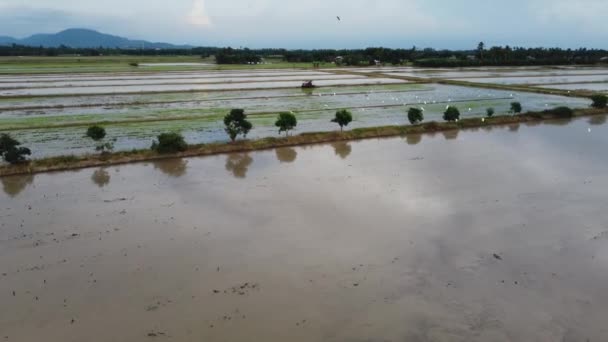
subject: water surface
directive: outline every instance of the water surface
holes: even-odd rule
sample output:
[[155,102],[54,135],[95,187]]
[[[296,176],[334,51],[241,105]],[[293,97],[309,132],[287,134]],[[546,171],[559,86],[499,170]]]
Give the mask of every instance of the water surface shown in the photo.
[[608,341],[608,297],[604,296],[608,277],[608,203],[605,147],[608,139],[605,115],[578,120],[508,126],[403,138],[349,142],[199,158],[185,159],[21,177],[1,178],[0,213],[0,338],[10,341],[278,341]]

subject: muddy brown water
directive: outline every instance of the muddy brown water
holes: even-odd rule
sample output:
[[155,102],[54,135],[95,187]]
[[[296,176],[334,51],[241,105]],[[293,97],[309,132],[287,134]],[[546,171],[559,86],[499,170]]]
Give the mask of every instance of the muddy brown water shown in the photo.
[[390,139],[340,143],[94,169],[0,179],[0,340],[5,341],[506,341],[606,341],[608,309],[608,182],[606,148],[608,129],[605,116],[575,120]]

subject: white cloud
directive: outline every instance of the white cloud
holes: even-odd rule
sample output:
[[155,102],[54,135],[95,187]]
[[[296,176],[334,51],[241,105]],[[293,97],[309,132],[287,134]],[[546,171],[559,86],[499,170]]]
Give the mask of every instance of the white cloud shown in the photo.
[[193,0],[192,8],[188,16],[188,22],[196,26],[201,26],[206,27],[211,26],[211,21],[207,13],[205,5],[205,0]]

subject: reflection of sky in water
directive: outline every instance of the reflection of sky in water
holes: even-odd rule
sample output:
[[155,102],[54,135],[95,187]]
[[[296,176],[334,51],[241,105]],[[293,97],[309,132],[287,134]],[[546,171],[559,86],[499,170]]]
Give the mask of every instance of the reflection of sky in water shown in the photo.
[[[580,161],[581,169],[584,165],[585,158],[599,158],[608,139],[603,133],[606,129],[606,114],[572,120],[557,120],[461,130],[447,131],[433,134],[411,135],[401,138],[378,140],[381,144],[398,145],[404,142],[416,149],[428,150],[450,159],[458,158],[441,151],[435,151],[434,145],[439,145],[454,141],[460,144],[472,145],[462,148],[474,150],[481,148],[488,151],[492,149],[508,154],[512,158],[519,158],[519,164],[529,167],[527,171],[536,170],[537,177],[542,178],[543,171],[549,174],[569,173],[563,168],[545,168],[537,165],[544,164],[549,160],[554,164],[559,164],[566,157],[577,162],[569,163],[564,162],[564,167],[576,167]],[[324,149],[330,148],[329,160],[334,158],[350,160],[353,149],[356,153],[358,145],[373,145],[374,140],[359,142],[337,142],[327,145],[317,145],[274,149],[274,157],[279,163],[298,164],[309,151],[315,151],[324,146]],[[225,170],[240,178],[245,178],[249,170],[256,171],[256,159],[266,160],[268,152],[254,152],[250,153],[232,154],[224,158]],[[176,178],[180,178],[187,174],[188,164],[206,160],[205,158],[179,159],[169,158],[149,163],[163,174]],[[33,182],[34,176],[29,177],[4,177],[2,181],[6,194],[17,194]],[[101,168],[94,171],[91,178],[98,186],[103,187],[109,184],[111,179],[109,169]],[[408,161],[435,159],[431,156],[424,157],[416,154]],[[391,146],[388,151],[393,151],[396,147]],[[596,160],[603,163],[603,159]],[[452,150],[453,146],[447,145]],[[519,146],[524,146],[519,150]]]
[[[0,328],[15,337],[27,329],[28,333],[50,333],[38,321],[50,322],[61,331],[70,328],[70,334],[91,334],[86,323],[101,314],[111,324],[147,307],[150,297],[171,300],[173,306],[160,309],[188,312],[198,317],[194,324],[163,318],[163,328],[180,334],[185,325],[197,336],[237,334],[246,323],[248,334],[258,335],[271,324],[277,330],[276,317],[288,316],[289,329],[305,317],[342,340],[428,336],[458,337],[467,341],[483,341],[488,335],[521,340],[552,340],[565,331],[576,339],[606,340],[604,319],[608,313],[605,285],[608,280],[605,232],[608,178],[605,148],[608,138],[605,115],[572,120],[519,125],[516,133],[508,126],[389,139],[375,139],[236,154],[132,164],[108,168],[109,182],[99,189],[98,168],[1,180],[5,189],[0,195],[2,221],[0,269],[7,270],[0,289],[22,281],[22,291],[40,287],[39,277],[50,280],[41,301],[7,301],[11,314],[21,317],[19,330],[0,315]],[[211,290],[228,288],[246,281],[258,282],[262,288],[238,303],[249,320],[232,322],[229,330],[217,325],[210,333],[199,321],[215,321],[234,297],[218,297]],[[45,298],[61,298],[68,293],[70,306],[85,327],[58,324],[65,319],[31,308],[48,306]],[[15,270],[38,264],[41,255],[49,266],[42,274]],[[44,240],[52,232],[57,238],[77,232],[79,237],[61,244]],[[307,341],[323,339],[316,329],[303,329]],[[120,332],[146,331],[138,319]],[[44,247],[29,247],[28,234],[34,234]],[[379,329],[367,329],[369,321],[382,322]],[[91,272],[101,285],[88,284]],[[421,322],[433,321],[432,328]]]

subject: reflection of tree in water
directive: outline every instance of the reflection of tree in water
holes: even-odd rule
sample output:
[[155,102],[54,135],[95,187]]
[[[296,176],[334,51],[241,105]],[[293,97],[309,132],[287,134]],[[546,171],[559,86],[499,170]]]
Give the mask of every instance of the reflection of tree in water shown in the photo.
[[532,120],[530,121],[525,121],[524,124],[525,125],[528,127],[534,127],[542,124],[542,121],[540,120]]
[[169,176],[177,178],[182,176],[186,174],[187,168],[187,164],[188,164],[187,160],[180,158],[175,158],[171,159],[166,159],[156,160],[152,162],[154,168],[159,170],[163,173]]
[[453,140],[457,139],[459,134],[459,130],[448,130],[442,132],[443,135],[446,140]]
[[344,141],[339,141],[341,142],[336,142],[331,144],[334,149],[336,155],[339,155],[342,159],[346,159],[351,153],[352,152],[352,148],[350,144],[349,143]]
[[408,145],[416,145],[420,143],[422,139],[422,134],[407,134],[406,137],[406,141]]
[[0,181],[2,182],[4,192],[11,197],[15,197],[25,189],[28,185],[32,184],[34,179],[34,175],[23,175],[25,176],[20,176],[0,177]]
[[228,154],[225,167],[227,171],[231,172],[236,178],[246,178],[247,172],[250,165],[252,164],[253,160],[247,153],[237,153],[233,154]]
[[547,125],[560,126],[565,126],[569,125],[572,121],[574,119],[569,118],[567,119],[555,119],[543,121],[543,123]]
[[518,123],[514,123],[516,124],[509,124],[508,126],[508,130],[511,132],[518,132],[520,127],[520,124]]
[[595,115],[591,117],[590,117],[588,121],[590,125],[602,125],[606,123],[608,116],[603,114],[601,115]]
[[494,126],[490,125],[485,125],[487,126],[482,126],[481,129],[487,132],[491,132],[494,128]]
[[106,169],[102,168],[99,169],[95,171],[94,171],[91,177],[91,179],[98,187],[102,188],[110,183],[110,179],[111,179],[110,175]]
[[287,148],[277,148],[276,151],[276,155],[278,160],[282,163],[290,163],[295,161],[297,157],[297,152],[295,149],[286,147]]
[[425,135],[432,139],[436,137],[435,136],[437,135],[437,132],[433,131],[429,131],[431,132],[426,132]]

